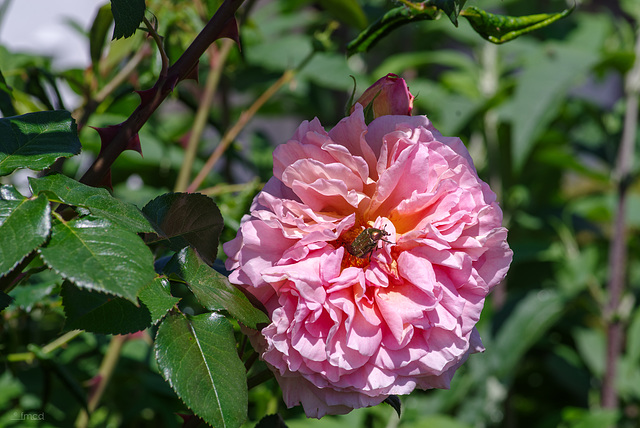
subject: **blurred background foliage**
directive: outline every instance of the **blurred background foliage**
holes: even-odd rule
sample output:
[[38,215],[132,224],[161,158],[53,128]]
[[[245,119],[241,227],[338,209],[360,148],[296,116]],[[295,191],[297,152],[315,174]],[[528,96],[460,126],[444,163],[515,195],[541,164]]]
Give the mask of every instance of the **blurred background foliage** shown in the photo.
[[[470,150],[480,174],[499,196],[515,258],[506,281],[488,299],[479,326],[487,352],[472,356],[456,375],[450,390],[418,391],[402,399],[403,414],[400,420],[388,405],[355,411],[346,416],[307,421],[300,408],[285,410],[273,379],[250,390],[249,428],[266,415],[280,411],[288,427],[536,427],[640,427],[640,234],[640,190],[635,169],[628,187],[626,242],[629,256],[625,290],[617,316],[625,328],[624,352],[619,356],[616,383],[619,406],[605,409],[600,404],[605,371],[606,315],[609,247],[614,228],[617,191],[614,168],[625,122],[625,81],[634,63],[640,11],[636,1],[580,1],[570,17],[503,45],[493,45],[480,38],[463,18],[456,29],[446,17],[407,25],[391,33],[367,53],[346,57],[346,46],[366,25],[396,5],[386,0],[246,0],[239,15],[241,50],[219,43],[200,60],[199,81],[183,81],[140,132],[143,155],[128,150],[113,166],[114,195],[141,206],[157,195],[174,190],[209,73],[221,73],[188,176],[196,175],[224,133],[264,91],[286,72],[303,65],[244,128],[199,188],[218,203],[226,222],[221,242],[231,240],[254,195],[271,175],[271,150],[291,136],[299,123],[317,116],[328,129],[343,117],[355,80],[358,94],[387,72],[404,76],[416,98],[414,114],[426,114],[443,134],[460,136]],[[107,3],[85,34],[93,63],[86,69],[52,69],[50,58],[0,48],[0,109],[5,116],[61,107],[74,112],[84,153],[57,165],[66,175],[78,178],[99,152],[99,136],[92,128],[122,123],[140,102],[136,91],[150,88],[156,79],[162,63],[152,40],[140,30],[131,38],[110,41],[112,22]],[[13,290],[14,303],[2,313],[0,328],[0,426],[72,426],[80,408],[81,391],[98,372],[109,338],[84,332],[47,362],[19,361],[19,353],[48,343],[60,336],[64,318],[58,293],[61,280],[52,272],[47,280]],[[114,377],[91,421],[92,426],[178,426],[183,405],[157,372],[149,336],[140,335],[125,342]],[[156,23],[173,63],[219,6],[217,0],[147,0],[147,17]],[[475,0],[466,3],[493,12],[515,16],[563,10],[573,5],[560,1]],[[46,412],[46,421],[15,420],[17,414]],[[24,172],[9,178],[17,184],[24,180]]]

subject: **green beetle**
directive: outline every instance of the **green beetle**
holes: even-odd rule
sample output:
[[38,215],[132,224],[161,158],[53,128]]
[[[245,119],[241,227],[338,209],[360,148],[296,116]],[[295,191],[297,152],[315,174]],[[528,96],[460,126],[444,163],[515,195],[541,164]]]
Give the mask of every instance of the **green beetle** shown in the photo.
[[356,257],[361,258],[370,258],[372,253],[376,248],[380,240],[386,242],[393,243],[383,238],[391,234],[384,230],[373,228],[367,228],[360,233],[351,243],[345,246],[347,252]]

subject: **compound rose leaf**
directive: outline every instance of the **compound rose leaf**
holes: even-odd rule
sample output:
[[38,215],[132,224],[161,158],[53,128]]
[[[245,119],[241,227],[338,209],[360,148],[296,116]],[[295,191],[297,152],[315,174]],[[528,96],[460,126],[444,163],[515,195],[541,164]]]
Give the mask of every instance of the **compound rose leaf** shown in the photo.
[[152,253],[139,236],[125,229],[118,227],[106,220],[88,217],[63,223],[59,223],[53,226],[51,239],[47,245],[38,249],[45,263],[64,278],[69,280],[77,286],[126,298],[137,305],[137,292],[155,277]]
[[160,323],[155,342],[155,352],[160,372],[184,403],[197,415],[212,426],[220,428],[241,426],[247,417],[248,394],[245,368],[238,356],[232,327],[225,317],[216,313],[209,313],[193,316],[178,313],[169,315]]
[[0,176],[7,175],[20,168],[29,168],[35,170],[42,170],[53,164],[60,157],[70,157],[80,153],[81,145],[77,135],[77,127],[69,112],[62,110],[30,113],[19,116],[0,118],[0,166]]
[[24,198],[20,200],[6,199],[0,194],[0,276],[9,272],[29,254],[46,241],[51,229],[50,205],[46,197],[41,195],[32,199]]
[[169,193],[160,196],[149,202],[142,210],[153,226],[158,236],[149,236],[145,239],[148,243],[167,240],[171,250],[178,251],[189,246],[195,249],[203,260],[211,266],[217,256],[219,237],[224,225],[222,216],[215,202],[210,198],[201,194],[179,193]]
[[135,32],[140,24],[143,20],[146,7],[144,0],[111,0],[111,9],[115,23],[113,35],[113,40],[118,39],[122,37],[126,38],[132,36]]

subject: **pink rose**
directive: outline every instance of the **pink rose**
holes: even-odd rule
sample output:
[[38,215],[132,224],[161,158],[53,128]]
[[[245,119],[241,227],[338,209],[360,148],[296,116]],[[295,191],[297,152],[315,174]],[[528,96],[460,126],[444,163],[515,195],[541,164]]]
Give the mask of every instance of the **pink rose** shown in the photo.
[[[366,90],[356,102],[362,105],[365,110],[370,103],[374,118],[386,115],[410,115],[413,108],[413,104],[414,96],[410,93],[405,80],[392,73],[390,73],[381,78]],[[354,113],[355,105],[351,109],[351,113]]]
[[[274,150],[274,176],[252,203],[251,213],[243,218],[237,237],[224,245],[231,280],[255,296],[266,308],[272,322],[260,332],[251,333],[252,344],[277,377],[288,407],[302,404],[308,417],[347,413],[352,409],[379,404],[390,395],[408,394],[415,389],[448,388],[454,372],[470,354],[484,350],[475,326],[487,295],[505,276],[513,256],[506,241],[507,230],[501,226],[502,213],[489,186],[479,179],[471,159],[461,139],[442,136],[425,116],[381,116],[366,126],[362,108],[358,103],[353,113],[327,133],[317,119],[303,122],[291,140]],[[371,249],[359,257],[346,251],[365,228],[374,228],[387,233],[376,235],[384,239],[369,240]]]

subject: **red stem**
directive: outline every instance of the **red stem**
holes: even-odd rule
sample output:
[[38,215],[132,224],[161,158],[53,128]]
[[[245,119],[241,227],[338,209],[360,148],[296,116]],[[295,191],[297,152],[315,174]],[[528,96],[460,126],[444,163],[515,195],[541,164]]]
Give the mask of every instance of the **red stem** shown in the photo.
[[113,139],[104,146],[101,154],[83,176],[79,182],[95,186],[100,184],[116,159],[127,147],[131,139],[135,137],[144,124],[172,91],[178,82],[189,77],[197,66],[200,57],[213,42],[222,36],[228,25],[234,18],[235,13],[244,0],[225,0],[208,23],[176,62],[167,71],[166,75],[161,75],[152,89],[145,93],[140,104],[127,120],[120,125],[120,129]]
[[636,59],[633,67],[628,73],[625,80],[626,106],[623,133],[614,172],[618,187],[618,200],[614,226],[614,234],[611,241],[609,255],[609,281],[608,286],[609,300],[604,313],[607,335],[605,372],[601,394],[601,403],[604,408],[614,409],[618,407],[619,398],[616,387],[617,371],[617,364],[623,349],[625,330],[625,324],[624,314],[620,314],[620,304],[624,293],[626,273],[627,255],[627,233],[626,216],[627,192],[631,177],[637,129],[639,96],[640,92],[640,29],[636,36]]

